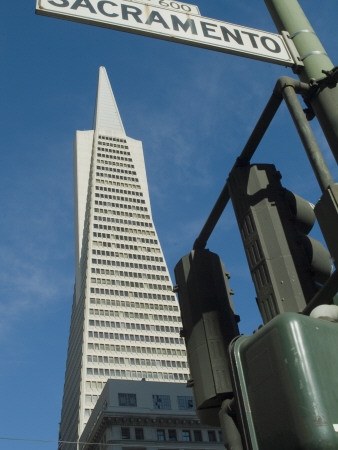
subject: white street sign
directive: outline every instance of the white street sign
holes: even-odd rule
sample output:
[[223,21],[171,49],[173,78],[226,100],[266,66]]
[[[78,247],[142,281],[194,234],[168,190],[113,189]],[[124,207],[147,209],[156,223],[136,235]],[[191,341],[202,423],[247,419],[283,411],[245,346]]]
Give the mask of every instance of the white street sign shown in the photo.
[[[40,14],[118,30],[171,41],[260,60],[291,67],[298,63],[293,58],[282,36],[220,21],[185,12],[182,6],[187,4],[179,2],[171,2],[167,0],[159,1],[152,0],[150,5],[147,0],[132,1],[124,0],[37,0],[36,12]],[[171,3],[171,9],[162,7],[162,5]],[[174,10],[173,3],[180,5],[180,9]]]

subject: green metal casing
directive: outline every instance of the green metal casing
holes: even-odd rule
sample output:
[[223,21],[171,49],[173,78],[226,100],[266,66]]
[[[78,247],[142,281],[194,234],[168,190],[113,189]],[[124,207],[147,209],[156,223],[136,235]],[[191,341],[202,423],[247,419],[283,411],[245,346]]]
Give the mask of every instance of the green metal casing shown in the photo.
[[234,378],[234,390],[239,409],[239,418],[247,441],[245,448],[255,450],[313,450],[338,449],[338,360],[337,356],[338,324],[293,313],[286,313],[276,317],[252,336],[241,336],[231,344],[231,361]]

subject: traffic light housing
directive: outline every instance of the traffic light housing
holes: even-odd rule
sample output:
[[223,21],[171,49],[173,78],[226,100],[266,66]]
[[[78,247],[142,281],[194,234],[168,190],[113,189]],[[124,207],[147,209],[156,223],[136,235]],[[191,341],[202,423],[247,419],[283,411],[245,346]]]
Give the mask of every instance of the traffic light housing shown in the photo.
[[338,184],[334,184],[326,189],[323,193],[322,197],[320,198],[315,207],[315,213],[320,227],[327,245],[330,250],[333,259],[337,266],[338,258],[338,241],[337,237],[338,223]]
[[318,319],[295,313],[285,313],[277,316],[252,336],[241,336],[230,344],[230,358],[233,371],[233,385],[237,408],[237,419],[241,432],[243,448],[253,450],[325,450],[338,448],[338,383],[337,374],[338,368],[337,351],[338,329],[337,324],[326,320]]
[[318,290],[318,286],[326,281],[330,276],[332,269],[330,254],[319,242],[307,236],[315,221],[313,205],[300,197],[285,189],[280,183],[281,175],[272,164],[258,164],[249,166],[235,167],[229,176],[229,191],[256,291],[258,306],[265,324],[278,314],[285,312],[301,312]]
[[190,384],[193,388],[196,410],[199,417],[203,423],[219,426],[218,412],[224,399],[233,397],[229,363],[228,346],[234,337],[239,335],[237,322],[238,318],[234,312],[231,292],[228,281],[229,275],[218,255],[205,249],[199,249],[192,251],[181,259],[174,269],[177,286],[175,290],[178,294],[183,326],[182,334],[185,339],[188,361],[192,378]]

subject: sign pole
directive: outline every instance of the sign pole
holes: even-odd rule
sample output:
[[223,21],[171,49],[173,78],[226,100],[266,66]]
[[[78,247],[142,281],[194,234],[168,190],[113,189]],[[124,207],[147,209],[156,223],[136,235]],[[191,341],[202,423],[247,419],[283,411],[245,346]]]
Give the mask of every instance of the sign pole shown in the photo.
[[304,66],[298,68],[298,74],[301,81],[312,84],[314,89],[312,95],[308,100],[318,120],[327,139],[332,152],[338,163],[338,88],[337,84],[338,78],[338,70],[335,70],[333,65],[330,59],[304,13],[297,0],[264,0],[271,16],[279,32],[286,31],[288,32],[299,54]]

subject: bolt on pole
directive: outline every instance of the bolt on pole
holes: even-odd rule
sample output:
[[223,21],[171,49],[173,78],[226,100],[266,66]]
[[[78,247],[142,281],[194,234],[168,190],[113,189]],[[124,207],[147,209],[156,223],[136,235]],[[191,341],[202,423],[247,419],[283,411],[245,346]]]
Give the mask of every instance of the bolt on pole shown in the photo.
[[[315,114],[326,137],[332,152],[338,163],[338,86],[333,78],[331,86],[319,81],[324,78],[326,73],[332,71],[334,67],[330,59],[302,9],[297,0],[264,0],[271,16],[279,32],[287,31],[297,49],[304,66],[299,68],[298,75],[301,81],[314,85],[313,94],[309,99],[309,101]],[[314,88],[318,82],[318,89]]]

